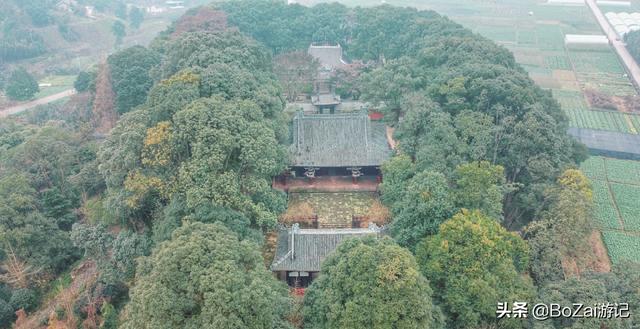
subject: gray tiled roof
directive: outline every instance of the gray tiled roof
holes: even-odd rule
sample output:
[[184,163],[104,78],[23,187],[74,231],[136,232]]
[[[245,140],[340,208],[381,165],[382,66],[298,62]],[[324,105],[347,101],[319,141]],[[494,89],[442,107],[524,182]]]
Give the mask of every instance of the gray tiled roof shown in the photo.
[[323,114],[306,115],[300,111],[295,117],[292,125],[293,143],[290,150],[293,161],[292,165],[299,167],[321,167],[378,166],[391,156],[392,152],[387,142],[384,124],[371,121],[365,111],[355,113]]
[[[300,271],[315,272],[320,271],[321,264],[332,251],[336,249],[341,242],[348,239],[380,234],[380,229],[374,226],[370,228],[362,229],[299,229],[295,228],[287,229],[281,229],[279,232],[276,253],[271,268],[272,271]],[[294,231],[292,244],[292,230]]]
[[326,67],[334,68],[338,68],[343,66],[346,64],[342,58],[342,49],[340,45],[334,46],[322,46],[310,45],[308,50],[308,54],[312,56],[318,60],[320,64]]

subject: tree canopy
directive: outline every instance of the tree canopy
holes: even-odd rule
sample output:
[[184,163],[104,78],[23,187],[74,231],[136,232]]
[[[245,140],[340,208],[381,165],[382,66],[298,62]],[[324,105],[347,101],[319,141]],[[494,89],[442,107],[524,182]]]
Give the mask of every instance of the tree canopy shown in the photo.
[[209,327],[222,328],[289,328],[285,318],[289,306],[288,293],[283,283],[277,281],[265,267],[257,245],[247,241],[240,241],[236,235],[221,224],[187,223],[174,232],[172,239],[159,245],[148,258],[143,259],[136,276],[136,284],[131,292],[131,300],[125,311],[125,320],[121,328],[205,328]]
[[[282,194],[270,188],[271,177],[281,172],[285,165],[286,155],[283,145],[287,137],[282,114],[283,105],[268,56],[260,46],[235,31],[197,32],[184,32],[179,37],[159,39],[155,47],[164,60],[151,70],[162,80],[150,89],[146,102],[138,109],[122,118],[100,150],[101,168],[108,187],[108,201],[121,218],[149,224],[156,210],[166,206],[170,199],[179,197],[185,200],[188,208],[193,210],[201,206],[214,205],[242,212],[258,227],[272,227],[285,206]],[[128,58],[142,50],[122,53],[121,63],[128,63]]]
[[[496,306],[498,302],[509,301],[531,300],[533,296],[533,285],[523,274],[527,269],[529,258],[529,250],[527,244],[517,234],[508,232],[494,220],[487,217],[477,210],[472,212],[464,210],[441,225],[439,233],[424,240],[417,248],[417,256],[421,271],[431,283],[435,297],[447,316],[449,328],[462,328],[477,327],[496,323]],[[500,322],[500,328],[523,328],[526,323],[517,319],[512,322],[508,319]]]
[[637,31],[629,31],[631,32],[625,34],[624,38],[625,44],[626,42],[626,47],[629,51],[629,52],[637,62],[640,62],[640,31],[635,30]]
[[145,102],[148,90],[152,87],[153,81],[150,76],[150,70],[160,63],[160,58],[158,54],[153,51],[141,46],[135,46],[117,52],[108,57],[108,61],[111,71],[111,75],[113,87],[116,97],[115,101],[118,113],[122,114]]
[[352,239],[341,243],[334,253],[326,259],[322,265],[321,275],[312,284],[306,292],[304,302],[305,328],[352,328],[356,329],[375,328],[439,328],[442,323],[440,311],[432,304],[429,283],[420,273],[413,255],[397,245],[389,238],[370,238]]
[[31,99],[39,90],[38,84],[34,77],[27,72],[24,68],[20,67],[12,72],[7,83],[5,92],[8,97],[13,100],[18,100],[22,101]]

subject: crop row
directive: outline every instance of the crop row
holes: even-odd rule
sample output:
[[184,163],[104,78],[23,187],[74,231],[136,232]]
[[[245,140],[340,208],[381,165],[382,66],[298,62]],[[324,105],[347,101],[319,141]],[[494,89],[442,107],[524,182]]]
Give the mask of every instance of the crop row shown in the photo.
[[607,95],[616,96],[631,96],[636,95],[636,91],[629,80],[621,74],[601,73],[585,73],[577,73],[577,78],[581,86],[585,89],[594,89]]
[[586,176],[593,180],[603,180],[603,181],[607,180],[606,166],[604,157],[595,156],[591,156],[581,164],[581,169]]
[[614,229],[622,229],[618,212],[615,208],[613,199],[606,181],[594,180],[592,182],[592,186],[594,194],[594,218],[597,226],[601,228]]
[[628,160],[610,159],[605,159],[605,165],[607,177],[608,180],[618,182],[630,184],[640,184],[640,162]]
[[609,255],[613,263],[617,263],[624,260],[640,261],[640,237],[631,235],[618,231],[605,231],[603,233],[603,238],[608,250]]
[[611,186],[617,206],[624,222],[625,231],[640,231],[640,186],[612,183]]
[[564,55],[547,55],[543,58],[545,58],[545,64],[546,64],[548,68],[552,69],[565,70],[572,70],[571,64],[568,57]]
[[636,185],[640,185],[640,161],[626,160],[595,156],[591,156],[581,164],[581,169],[587,177],[597,180],[607,180],[612,182]]
[[624,70],[612,49],[608,51],[569,51],[570,57],[577,72],[584,73],[599,73],[597,72],[606,73],[617,74],[621,75],[624,74]]
[[554,98],[556,99],[563,109],[580,110],[588,110],[588,106],[586,102],[585,98],[582,92],[576,91],[565,90],[561,90],[553,89],[552,92]]
[[628,133],[634,132],[630,128],[628,123],[625,118],[625,114],[615,112],[597,111],[574,109],[566,109],[565,107],[564,111],[569,118],[571,127],[595,129]]

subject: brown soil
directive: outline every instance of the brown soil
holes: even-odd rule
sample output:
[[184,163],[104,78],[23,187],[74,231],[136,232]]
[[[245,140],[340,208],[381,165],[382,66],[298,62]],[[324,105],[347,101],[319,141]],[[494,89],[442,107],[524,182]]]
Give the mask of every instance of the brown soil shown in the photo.
[[585,94],[589,103],[593,107],[603,109],[615,110],[619,110],[618,105],[613,101],[613,97],[592,89],[585,90]]
[[555,79],[566,81],[576,82],[577,80],[574,72],[569,70],[561,70],[557,69],[552,71],[552,77]]
[[611,263],[608,256],[606,248],[602,240],[600,232],[598,230],[594,230],[591,234],[588,239],[591,250],[590,249],[586,255],[579,256],[580,263],[579,265],[576,258],[566,257],[562,259],[562,266],[564,274],[566,278],[573,277],[579,277],[582,272],[597,272],[602,273],[611,271]]
[[[44,305],[37,310],[30,314],[27,314],[26,318],[22,319],[18,325],[14,326],[14,329],[32,329],[47,328],[46,323],[52,316],[57,308],[61,308],[65,310],[65,314],[69,314],[73,315],[73,306],[78,296],[82,293],[84,289],[94,283],[98,276],[95,262],[91,261],[84,261],[71,272],[72,282],[68,287],[62,289],[52,298],[44,302]],[[66,318],[65,321],[56,321],[56,325],[60,328],[75,328],[76,324],[76,318]]]
[[627,112],[629,112],[629,108],[627,106],[626,102],[623,98],[614,96],[610,98],[612,102],[618,111]]
[[590,105],[596,108],[614,110],[629,113],[640,113],[640,97],[636,96],[611,96],[592,89],[585,90],[585,94]]
[[390,148],[395,150],[397,146],[397,142],[393,137],[394,131],[395,133],[395,128],[387,126],[386,129],[386,136],[388,144],[390,147]]
[[580,270],[575,259],[564,257],[561,262],[561,266],[562,266],[565,278],[575,277],[579,277],[580,275]]
[[611,264],[610,260],[608,256],[607,250],[602,240],[601,234],[598,230],[594,230],[589,238],[589,243],[591,246],[594,257],[592,263],[587,265],[587,269],[597,272],[609,272],[611,269]]
[[265,241],[262,252],[264,261],[265,262],[265,266],[269,267],[274,258],[277,245],[277,237],[278,235],[276,230],[268,232],[265,237]]

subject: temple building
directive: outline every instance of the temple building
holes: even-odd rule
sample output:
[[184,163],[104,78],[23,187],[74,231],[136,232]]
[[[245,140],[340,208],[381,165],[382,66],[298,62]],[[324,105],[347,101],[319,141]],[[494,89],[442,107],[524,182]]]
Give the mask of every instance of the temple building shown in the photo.
[[340,68],[348,64],[346,62],[343,58],[343,52],[341,47],[339,44],[335,45],[317,45],[311,44],[308,49],[308,54],[312,56],[317,59],[321,66],[326,69],[331,70]]
[[303,288],[307,287],[318,275],[320,271],[321,264],[331,252],[335,250],[340,243],[345,240],[351,238],[358,238],[368,236],[374,236],[379,237],[382,233],[382,229],[372,223],[368,228],[360,229],[300,229],[298,225],[294,224],[291,228],[281,228],[279,232],[277,245],[274,260],[270,268],[280,280],[287,282],[290,287]]
[[392,155],[392,151],[387,141],[385,125],[381,122],[371,121],[366,111],[361,111],[349,113],[315,115],[307,115],[300,111],[294,117],[292,125],[293,141],[290,151],[292,159],[290,166],[296,177],[305,176],[311,178],[318,176],[351,176],[355,178],[365,175],[370,176],[379,176],[379,166]]
[[[277,234],[277,243],[274,258],[270,268],[279,279],[288,283],[295,293],[301,293],[319,274],[322,263],[345,239],[383,235],[380,225],[384,226],[391,217],[379,201],[379,185],[382,180],[380,167],[393,153],[388,135],[389,131],[383,122],[377,120],[361,105],[357,111],[355,107],[346,107],[336,92],[334,84],[337,70],[346,68],[350,65],[343,60],[341,45],[317,45],[311,44],[307,52],[321,63],[314,81],[310,104],[304,113],[304,106],[296,113],[291,123],[291,144],[289,150],[289,169],[273,180],[273,188],[285,191],[288,199],[288,210],[278,219],[283,226]],[[300,225],[307,227],[301,230]]]
[[312,104],[315,108],[317,113],[322,114],[327,112],[333,114],[341,103],[340,95],[336,95],[335,89],[331,81],[336,69],[339,69],[347,65],[342,56],[342,49],[340,45],[317,45],[311,44],[308,49],[308,54],[315,58],[320,64],[314,84],[314,90],[311,99]]

